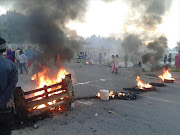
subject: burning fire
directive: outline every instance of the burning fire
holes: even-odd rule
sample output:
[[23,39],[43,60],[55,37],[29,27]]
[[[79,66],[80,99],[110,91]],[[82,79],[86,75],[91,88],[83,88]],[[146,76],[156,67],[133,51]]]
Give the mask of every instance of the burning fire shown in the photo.
[[136,81],[137,79],[137,86],[141,89],[148,89],[152,88],[152,85],[148,84],[150,83],[145,83],[142,81],[141,81],[139,76],[138,75]]
[[41,104],[41,105],[33,107],[33,109],[41,109],[46,107],[46,105],[45,104]]
[[[47,86],[55,84],[61,82],[65,77],[68,73],[64,68],[63,70],[63,68],[59,70],[57,75],[54,79],[52,76],[51,70],[47,67],[43,67],[43,70],[37,74],[34,74],[31,78],[31,80],[35,80],[39,83],[38,84],[37,88],[42,88],[46,85]],[[48,105],[51,105],[56,103],[58,101],[54,100],[52,102],[48,102],[47,105],[43,104],[33,107],[33,109],[40,109],[44,108]],[[44,90],[34,93],[34,96],[36,96],[44,94],[46,92]],[[49,96],[49,97],[55,94],[58,94],[63,92],[66,90],[60,90],[55,92],[47,95]],[[57,87],[53,89],[51,88],[47,89],[48,92],[52,91],[56,89],[59,89],[63,86],[58,86],[60,87]],[[40,97],[36,99],[34,100],[40,100],[45,97]]]
[[118,92],[118,96],[125,96],[125,94],[120,92],[119,94]]
[[51,85],[61,82],[65,77],[68,73],[65,69],[60,69],[56,77],[57,78],[52,78],[51,75],[52,74],[50,69],[47,67],[43,67],[43,70],[37,74],[34,74],[31,78],[31,80],[37,80],[38,82],[38,87],[36,88],[41,88],[45,86],[46,84],[47,86]]
[[99,97],[100,97],[100,93],[98,92],[96,96]]
[[37,80],[37,75],[35,73],[31,78],[31,80]]
[[112,91],[110,91],[109,96],[110,98],[114,98],[115,97],[115,93]]
[[167,69],[163,68],[163,75],[158,76],[164,81],[165,80],[174,80],[176,79],[172,78],[172,76],[169,72],[170,69]]

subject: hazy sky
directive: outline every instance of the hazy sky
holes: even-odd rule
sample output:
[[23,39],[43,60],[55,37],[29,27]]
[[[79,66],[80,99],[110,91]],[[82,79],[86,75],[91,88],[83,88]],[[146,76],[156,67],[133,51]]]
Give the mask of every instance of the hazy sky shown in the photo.
[[[115,0],[111,2],[105,2],[101,0],[89,0],[89,2],[86,15],[85,16],[81,21],[72,21],[70,22],[65,25],[71,29],[76,30],[79,36],[88,37],[94,34],[97,35],[108,37],[108,36],[112,36],[119,37],[123,39],[124,33],[134,33],[136,34],[143,33],[144,30],[140,27],[138,27],[138,28],[134,25],[136,20],[135,19],[130,17],[132,13],[132,9],[131,8],[127,6],[128,5],[122,1],[124,0]],[[150,35],[163,35],[167,37],[168,39],[168,46],[171,48],[176,46],[176,42],[180,41],[180,0],[173,0],[172,6],[171,7],[168,13],[164,15],[162,24],[158,25],[156,30],[149,32],[145,31]],[[12,5],[7,5],[6,7],[2,7],[0,4],[0,15],[5,14],[7,10],[11,10],[12,9]]]
[[[137,21],[135,20],[134,20],[130,17],[129,17],[132,11],[131,10],[123,0],[116,0],[112,2],[107,3],[100,0],[91,0],[89,3],[88,11],[86,15],[84,20],[82,20],[82,22],[77,21],[71,22],[67,25],[70,28],[76,30],[79,35],[86,37],[90,36],[94,34],[107,37],[110,36],[114,36],[123,38],[123,36],[125,32],[132,33],[137,33],[141,32],[142,33],[143,31],[141,27],[137,28],[135,27],[133,22]],[[173,0],[173,2],[169,12],[163,17],[163,23],[157,27],[157,29],[153,32],[155,33],[149,32],[150,35],[154,34],[163,35],[167,37],[168,39],[168,46],[171,48],[176,46],[176,42],[180,41],[180,0]],[[128,22],[132,22],[131,24],[125,25]]]

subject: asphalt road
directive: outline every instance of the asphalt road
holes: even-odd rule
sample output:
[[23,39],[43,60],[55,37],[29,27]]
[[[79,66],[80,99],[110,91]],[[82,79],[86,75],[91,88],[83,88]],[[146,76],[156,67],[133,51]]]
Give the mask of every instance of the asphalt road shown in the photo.
[[[180,73],[172,73],[174,78],[176,78],[176,82],[172,84],[166,84],[166,87],[157,87],[158,91],[149,92],[145,92],[138,94],[137,100],[111,100],[106,102],[98,99],[88,99],[90,100],[83,99],[79,100],[75,100],[75,106],[74,110],[60,114],[56,115],[52,118],[48,118],[44,120],[40,121],[36,123],[39,128],[28,127],[23,129],[13,131],[13,135],[59,135],[128,135],[180,135],[180,129],[179,127],[180,123]],[[136,85],[136,76],[139,75],[143,81],[147,83],[154,82],[161,82],[159,78],[153,76],[152,74],[159,74],[157,73],[146,72],[142,73],[139,69],[127,68],[119,68],[119,74],[112,74],[110,67],[107,67],[95,65],[85,65],[81,69],[77,63],[71,63],[66,65],[68,69],[70,69],[73,76],[75,99],[80,98],[92,96],[96,95],[100,89],[106,89],[116,91],[123,91],[122,88],[127,87],[132,87]]]

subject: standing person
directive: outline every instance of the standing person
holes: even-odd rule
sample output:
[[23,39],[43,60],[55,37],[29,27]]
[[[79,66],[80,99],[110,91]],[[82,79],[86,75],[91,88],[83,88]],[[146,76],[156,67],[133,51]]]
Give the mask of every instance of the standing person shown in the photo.
[[168,61],[171,65],[171,56],[172,58],[171,52],[168,56]]
[[20,66],[19,59],[19,53],[21,50],[19,48],[19,46],[15,52],[16,65],[19,69]]
[[119,62],[119,58],[117,54],[114,60],[115,72],[117,75],[118,73]]
[[11,135],[11,131],[13,127],[13,110],[12,108],[14,104],[12,99],[13,99],[12,97],[18,81],[18,74],[16,66],[13,62],[5,58],[4,59],[3,52],[5,52],[7,47],[6,42],[4,39],[0,38],[0,135]]
[[112,60],[111,64],[112,68],[112,73],[114,73],[115,67],[114,63],[115,65],[114,60],[114,55],[111,56]]
[[175,57],[175,61],[176,71],[179,71],[180,69],[180,50],[179,52]]
[[79,54],[79,59],[80,67],[84,66],[83,65],[83,53],[81,51]]
[[15,62],[15,51],[11,51],[14,52],[12,54],[14,64]]
[[87,52],[85,52],[84,57],[85,61],[88,61],[88,57]]
[[9,47],[7,50],[7,59],[9,59],[9,60],[13,61],[13,53]]
[[165,54],[164,60],[164,64],[166,64],[167,59],[167,55]]
[[99,57],[98,58],[100,66],[102,62],[102,57],[101,53],[99,53]]
[[23,67],[26,72],[28,75],[27,67],[26,69],[26,64],[28,59],[27,58],[23,53],[24,52],[20,51],[19,54],[20,68],[20,74],[24,74],[23,73],[22,69]]
[[33,64],[34,60],[34,53],[30,47],[28,45],[28,48],[26,52],[24,53],[28,59],[28,68]]
[[127,68],[128,62],[128,53],[126,53],[124,57],[125,67],[126,68]]

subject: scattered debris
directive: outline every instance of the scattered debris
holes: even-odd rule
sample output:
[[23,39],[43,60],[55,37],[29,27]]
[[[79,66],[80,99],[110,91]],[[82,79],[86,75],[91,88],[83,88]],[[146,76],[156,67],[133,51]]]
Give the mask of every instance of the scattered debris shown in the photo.
[[[110,91],[108,95],[110,100],[113,99],[129,100],[133,100],[137,98],[136,97],[135,93],[131,92],[118,92]],[[101,94],[99,91],[98,94],[96,96],[101,99]]]

